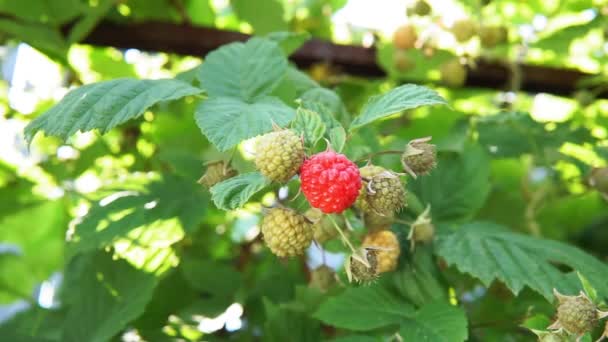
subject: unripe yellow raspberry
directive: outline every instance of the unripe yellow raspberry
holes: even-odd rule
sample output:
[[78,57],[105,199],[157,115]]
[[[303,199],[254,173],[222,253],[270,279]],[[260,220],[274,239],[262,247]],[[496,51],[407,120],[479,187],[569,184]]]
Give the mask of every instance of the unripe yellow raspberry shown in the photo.
[[303,215],[298,214],[294,211],[290,209],[280,208],[274,208],[269,210],[263,219],[261,230],[266,244],[275,255],[283,257],[302,255],[310,245],[312,241],[312,226]]
[[415,47],[415,45],[417,38],[417,33],[415,27],[411,25],[402,25],[394,32],[393,39],[393,43],[397,49],[407,49]]
[[265,176],[269,179],[280,183],[284,183],[291,179],[298,171],[304,160],[304,149],[301,138],[292,130],[286,129],[269,133],[259,137],[256,141],[255,154],[255,164],[257,169]]
[[397,237],[391,230],[382,230],[367,234],[364,239],[362,244],[363,248],[367,247],[378,248],[377,254],[378,264],[378,272],[381,273],[392,271],[396,269],[400,253],[400,245]]

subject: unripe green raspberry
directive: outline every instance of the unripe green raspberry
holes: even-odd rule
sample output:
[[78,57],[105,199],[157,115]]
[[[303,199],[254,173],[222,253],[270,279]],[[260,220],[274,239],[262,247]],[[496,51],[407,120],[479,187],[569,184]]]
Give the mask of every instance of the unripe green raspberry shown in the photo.
[[372,165],[367,165],[359,169],[363,180],[363,185],[356,203],[357,207],[364,213],[374,213],[383,216],[391,216],[400,209],[405,206],[405,190],[398,175],[379,166]]
[[280,208],[273,208],[268,211],[263,220],[261,230],[266,244],[274,254],[281,257],[302,255],[310,245],[312,241],[312,226],[303,215],[298,214],[294,211],[290,209]]
[[256,142],[256,151],[255,163],[258,170],[269,179],[280,183],[284,183],[291,179],[298,171],[304,160],[304,149],[301,138],[292,130],[285,129],[266,134],[258,138]]
[[420,0],[415,3],[415,4],[412,9],[413,14],[421,16],[425,16],[431,13],[431,6],[425,1],[424,0]]
[[369,233],[366,235],[362,243],[363,248],[367,247],[378,248],[377,252],[378,268],[379,273],[389,272],[395,270],[397,266],[400,253],[400,245],[397,237],[391,230],[381,230],[375,232]]
[[409,173],[414,177],[427,174],[436,167],[436,146],[428,142],[432,139],[429,137],[425,138],[416,139],[409,142],[401,158],[402,165],[405,171]]
[[207,188],[210,188],[216,184],[225,180],[232,177],[236,176],[237,172],[233,169],[224,161],[216,161],[207,164],[207,168],[204,174],[198,181],[199,184],[201,184]]
[[394,220],[394,214],[386,216],[379,215],[372,212],[368,212],[363,214],[364,225],[367,229],[371,231],[389,229],[392,224]]
[[598,322],[599,313],[594,303],[583,293],[577,296],[563,296],[554,289],[554,293],[560,303],[557,310],[557,320],[550,328],[557,329],[562,328],[572,334],[579,336],[591,331]]
[[[312,223],[313,235],[314,240],[318,243],[321,244],[336,237],[338,233],[334,225],[329,217],[318,209],[312,208],[305,212],[305,217]],[[334,216],[334,221],[335,219],[337,225],[341,228],[344,226],[344,218],[341,216]]]
[[460,87],[464,84],[466,80],[467,74],[466,68],[456,59],[446,62],[440,66],[440,73],[441,81],[448,86],[453,87]]
[[311,271],[310,286],[318,289],[324,292],[328,290],[334,286],[337,282],[336,275],[333,269],[325,265],[322,265],[317,268]]
[[465,19],[456,21],[452,27],[451,31],[455,37],[458,42],[466,42],[474,36],[476,30],[476,26],[474,22],[469,19]]
[[[363,248],[357,252],[357,255],[352,255],[347,261],[346,268],[349,281],[355,281],[361,283],[370,283],[378,277],[378,269],[377,250],[368,248]],[[364,264],[360,259],[364,259],[367,260],[368,265]]]
[[400,72],[406,72],[414,68],[415,66],[415,61],[411,58],[408,56],[407,52],[406,52],[402,50],[395,50],[393,54],[393,63],[396,70]]

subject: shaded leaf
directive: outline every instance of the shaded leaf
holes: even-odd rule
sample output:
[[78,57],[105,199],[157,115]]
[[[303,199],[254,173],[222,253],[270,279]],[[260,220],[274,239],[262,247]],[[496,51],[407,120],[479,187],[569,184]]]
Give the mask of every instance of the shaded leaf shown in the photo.
[[504,283],[513,293],[517,294],[526,286],[539,293],[551,302],[553,298],[552,288],[556,288],[567,295],[578,291],[570,282],[566,281],[566,276],[557,265],[565,265],[583,274],[589,281],[603,296],[607,296],[606,287],[606,279],[608,279],[608,266],[591,256],[576,248],[560,242],[533,237],[508,231],[505,227],[493,223],[479,222],[463,224],[454,232],[440,237],[436,244],[436,253],[447,261],[448,265],[454,265],[462,272],[470,274],[479,279],[488,287],[496,278]]
[[408,180],[408,186],[417,196],[424,205],[430,204],[432,217],[436,220],[462,220],[473,216],[483,205],[490,190],[490,160],[482,148],[476,145],[469,145],[461,154],[451,153],[444,153],[439,155],[437,167],[428,175]]
[[318,141],[324,134],[326,129],[325,125],[322,120],[318,113],[302,108],[298,108],[296,112],[296,116],[292,124],[293,129],[300,134],[304,136],[304,141],[307,146],[314,146]]
[[120,331],[130,322],[144,312],[145,308],[153,293],[158,280],[151,274],[147,274],[132,267],[126,261],[118,260],[112,260],[111,254],[98,252],[92,254],[82,255],[72,260],[66,271],[64,290],[68,308],[62,340],[67,342],[78,341],[102,342],[107,341]]
[[212,198],[217,207],[224,210],[232,210],[242,207],[249,199],[252,196],[266,186],[270,184],[270,181],[258,172],[250,172],[233,177],[215,185],[211,188]]
[[235,146],[244,140],[271,131],[273,122],[279,126],[286,126],[295,116],[295,111],[274,97],[264,97],[251,104],[240,99],[229,97],[215,97],[206,100],[200,104],[196,110],[195,116],[197,124],[206,137],[221,151],[225,151]]
[[331,146],[336,152],[340,152],[343,150],[346,140],[346,133],[343,127],[340,126],[332,128],[329,132],[329,140],[331,144]]
[[401,327],[399,333],[403,341],[411,341],[450,342],[465,341],[468,337],[467,321],[466,316],[462,309],[455,307],[444,302],[437,302],[432,304],[426,305],[417,312],[412,319],[405,320]]
[[333,297],[324,302],[314,316],[325,323],[339,328],[343,328],[358,331],[365,331],[400,323],[405,318],[410,317],[414,314],[412,306],[403,300],[395,296],[380,286],[366,286],[368,287],[348,288],[341,294]]

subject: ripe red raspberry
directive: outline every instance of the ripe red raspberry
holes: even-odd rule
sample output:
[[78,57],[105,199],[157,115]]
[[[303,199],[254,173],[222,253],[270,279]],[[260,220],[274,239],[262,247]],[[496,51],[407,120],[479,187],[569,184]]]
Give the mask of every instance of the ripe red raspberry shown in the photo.
[[325,213],[340,213],[352,205],[357,198],[361,187],[361,177],[357,166],[343,155],[332,151],[325,151],[317,154],[306,160],[303,164],[300,171],[301,184],[301,188],[304,194],[311,206],[319,209]]

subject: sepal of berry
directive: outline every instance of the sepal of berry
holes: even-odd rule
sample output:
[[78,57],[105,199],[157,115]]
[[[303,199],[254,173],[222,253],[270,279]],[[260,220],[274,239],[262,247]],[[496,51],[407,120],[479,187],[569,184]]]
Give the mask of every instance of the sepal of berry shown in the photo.
[[378,278],[378,267],[377,250],[374,248],[361,248],[353,253],[346,261],[345,266],[346,271],[349,282],[355,282],[367,284]]
[[302,255],[310,245],[312,241],[312,226],[305,217],[290,209],[282,208],[274,208],[267,211],[262,223],[261,230],[266,244],[274,254],[280,257],[285,257]]
[[310,287],[316,288],[324,292],[325,292],[337,284],[337,277],[333,269],[325,265],[322,265],[311,271]]
[[572,342],[573,340],[565,332],[561,331],[556,332],[554,331],[543,331],[539,330],[531,329],[532,332],[538,336],[538,341],[541,342]]
[[376,248],[377,252],[378,270],[379,273],[389,272],[394,270],[397,268],[400,251],[400,245],[397,236],[391,230],[382,230],[374,232],[368,233],[364,238],[362,245],[365,248]]
[[207,188],[210,188],[216,184],[233,177],[237,175],[237,171],[233,169],[227,162],[223,161],[214,161],[206,164],[206,168],[205,172],[202,177],[197,182]]
[[429,143],[432,137],[424,137],[426,138],[421,138],[410,141],[406,146],[404,153],[402,154],[401,161],[403,167],[406,172],[415,178],[419,175],[423,175],[427,174],[436,167],[437,162],[436,151],[436,146]]
[[435,233],[435,228],[432,222],[430,214],[430,206],[427,206],[424,212],[418,216],[416,220],[412,223],[408,237],[410,241],[410,249],[413,251],[415,248],[416,243],[428,243],[432,241],[434,237]]
[[323,213],[341,213],[353,204],[357,198],[361,187],[361,178],[357,166],[343,155],[330,150],[316,154],[305,160],[300,170],[301,189],[304,195],[307,199],[312,207],[320,209]]
[[303,143],[301,138],[292,130],[286,129],[281,129],[258,137],[255,144],[255,163],[256,167],[264,176],[273,181],[284,183],[290,180],[298,171],[303,162],[305,156]]

